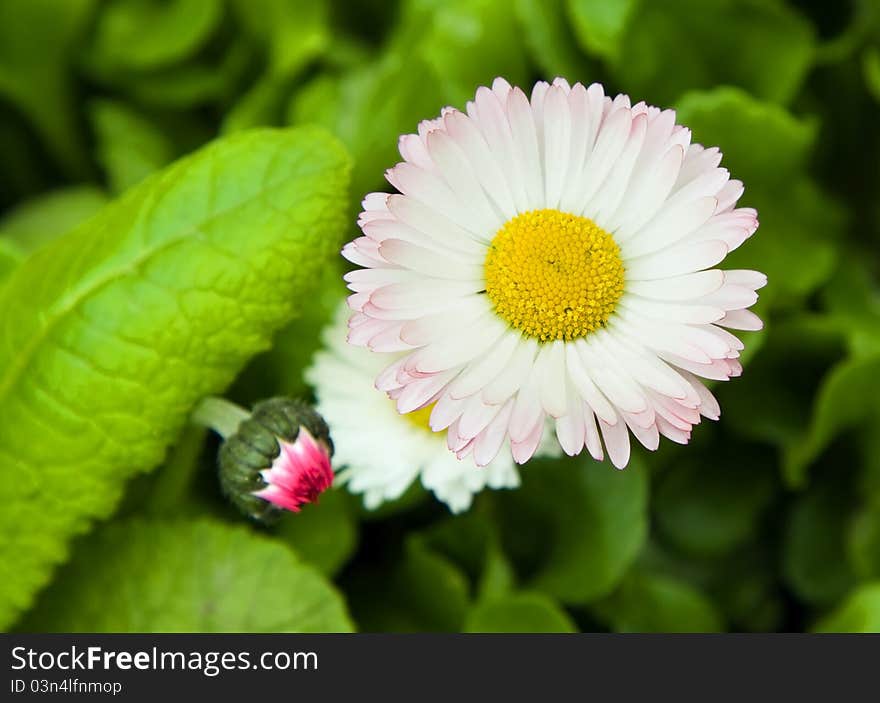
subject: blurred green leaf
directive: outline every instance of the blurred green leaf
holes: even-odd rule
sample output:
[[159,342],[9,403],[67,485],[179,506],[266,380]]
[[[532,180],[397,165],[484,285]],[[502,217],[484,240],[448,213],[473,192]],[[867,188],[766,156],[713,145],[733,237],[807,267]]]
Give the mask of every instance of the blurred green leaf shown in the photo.
[[513,568],[507,557],[501,549],[499,544],[493,539],[488,545],[483,560],[483,567],[477,587],[477,600],[483,602],[506,596],[514,589],[516,578]]
[[288,121],[293,124],[316,123],[326,127],[342,140],[356,158],[352,189],[357,196],[381,186],[383,172],[401,159],[396,151],[400,134],[415,132],[420,121],[437,117],[443,105],[453,105],[463,109],[478,85],[489,85],[496,76],[502,75],[514,82],[525,78],[525,62],[516,40],[519,29],[507,3],[501,0],[456,0],[449,2],[438,0],[407,0],[401,12],[401,18],[378,58],[342,75],[321,74],[293,96],[288,112]]
[[868,268],[870,257],[849,250],[842,258],[836,271],[821,291],[822,302],[827,310],[828,324],[840,330],[845,336],[851,353],[855,356],[867,356],[880,352],[880,291]]
[[97,154],[107,178],[110,190],[118,195],[173,160],[174,148],[159,128],[145,117],[122,103],[106,100],[98,100],[91,105],[90,114],[97,138]]
[[322,53],[327,47],[333,33],[328,23],[328,3],[324,0],[231,0],[231,7],[254,42],[267,53],[269,73],[274,76],[289,76],[300,70],[306,63]]
[[570,618],[553,600],[542,594],[522,592],[476,604],[468,612],[464,627],[464,632],[515,633],[568,633],[577,632],[577,628]]
[[875,417],[862,431],[859,444],[860,455],[862,462],[858,485],[859,493],[868,505],[880,508],[880,433],[875,431],[880,417]]
[[[522,44],[518,25],[509,0],[404,0],[401,13],[401,20],[392,37],[388,52],[397,53],[401,61],[408,62],[416,56],[423,60],[440,85],[440,100],[463,110],[465,101],[472,99],[477,86],[490,84],[496,76],[503,76],[514,85],[524,81],[527,75],[525,58],[520,48]],[[436,114],[424,114],[421,119],[432,119]],[[413,73],[414,67],[410,65],[408,70]]]
[[503,545],[521,573],[527,573],[527,588],[542,591],[565,603],[585,603],[604,596],[614,588],[641,548],[647,532],[647,504],[648,482],[645,468],[636,456],[625,471],[616,471],[606,463],[598,464],[591,459],[582,457],[574,460],[532,460],[522,472],[523,484],[519,490],[494,497],[500,512]]
[[4,0],[0,5],[0,96],[10,100],[27,116],[68,175],[81,176],[87,174],[87,160],[76,126],[70,77],[70,70],[73,53],[85,30],[95,5],[94,0]]
[[93,37],[90,43],[89,62],[108,72],[129,71],[148,71],[166,67],[193,55],[208,41],[220,22],[223,12],[221,0],[116,0],[104,5],[98,16]]
[[[723,423],[743,437],[768,443],[782,451],[799,442],[807,430],[809,418],[807,411],[828,367],[839,359],[845,350],[841,333],[823,317],[798,315],[771,326],[761,334],[764,342],[757,354],[751,359],[743,376],[730,383],[719,384],[714,388],[722,407]],[[792,355],[792,349],[799,349],[799,354]]]
[[101,190],[93,186],[72,186],[63,189],[52,191],[20,204],[0,220],[0,238],[14,245],[23,253],[30,253],[71,230],[99,211],[109,200]]
[[845,599],[841,605],[817,624],[815,628],[815,632],[836,633],[880,633],[880,582],[874,582],[860,587]]
[[0,455],[5,468],[0,483],[0,626],[9,623],[48,579],[52,566],[65,557],[68,540],[114,509],[126,478],[155,466],[182,427],[194,402],[227,386],[251,355],[267,347],[272,334],[293,316],[332,254],[341,225],[349,161],[340,145],[322,131],[309,129],[249,132],[217,142],[142,182],[75,230],[34,254],[13,272],[1,290],[0,405],[5,410],[0,429]]
[[872,505],[863,509],[854,516],[850,524],[847,536],[847,549],[850,561],[858,578],[863,581],[874,580],[880,580],[880,507]]
[[845,542],[847,525],[849,517],[849,494],[835,480],[826,479],[798,498],[791,509],[787,518],[782,567],[785,580],[800,599],[817,606],[826,606],[840,598],[854,584],[854,575],[845,555]]
[[[420,120],[432,118],[439,114],[442,103],[438,97],[439,89],[434,76],[418,57],[408,57],[406,61],[392,53],[379,63],[367,65],[340,78],[329,76],[318,77],[297,93],[290,106],[288,119],[293,124],[316,123],[332,131],[349,148],[356,161],[352,179],[352,189],[357,198],[381,186],[384,171],[401,159],[396,151],[399,134],[415,131]],[[387,85],[395,85],[397,89],[389,93]]]
[[724,628],[724,624],[714,604],[701,592],[684,582],[665,576],[636,571],[627,576],[611,597],[597,604],[594,608],[602,618],[610,623],[615,632],[721,632]]
[[880,412],[880,353],[868,357],[848,359],[837,364],[824,379],[815,401],[809,428],[804,436],[786,447],[784,471],[793,483],[798,484],[803,481],[806,469],[830,443],[833,438],[845,430],[866,422]]
[[501,547],[496,525],[485,508],[488,504],[480,501],[477,507],[466,513],[445,519],[420,534],[428,546],[454,561],[468,576],[475,586],[478,600],[489,600],[507,595],[514,589],[516,578],[513,568]]
[[465,576],[452,562],[428,548],[424,541],[412,535],[407,541],[403,554],[397,555],[390,567],[377,567],[356,574],[348,584],[347,591],[350,595],[352,610],[360,631],[375,632],[458,632],[462,626],[470,601],[468,584]]
[[865,51],[863,67],[866,83],[871,93],[877,101],[880,101],[880,48],[875,47]]
[[622,49],[621,39],[635,11],[641,5],[641,0],[566,0],[567,9],[578,40],[585,50],[613,61],[618,59]]
[[588,59],[579,51],[565,12],[566,0],[515,0],[514,6],[526,44],[533,60],[541,69],[547,78],[562,76],[573,82],[578,81],[589,83]]
[[[613,25],[613,32],[606,32],[607,40],[601,45],[603,50],[619,57],[612,64],[612,71],[622,86],[633,94],[661,105],[673,103],[687,90],[704,89],[726,84],[742,87],[761,99],[787,103],[794,97],[813,61],[815,44],[812,27],[804,18],[780,0],[666,0],[662,2],[642,2],[636,21],[629,22],[622,34],[617,20]],[[626,3],[614,2],[614,18],[626,17]]]
[[325,492],[316,504],[306,506],[297,515],[287,515],[281,520],[276,529],[278,538],[291,545],[304,561],[313,565],[324,574],[333,577],[351,556],[357,545],[358,531],[354,503],[356,498],[340,489]]
[[[816,187],[805,175],[806,164],[817,134],[815,121],[796,118],[779,106],[763,103],[735,88],[719,88],[702,93],[688,93],[679,101],[678,120],[692,129],[695,141],[720,147],[724,154],[722,165],[730,169],[732,176],[744,181],[746,191],[741,204],[757,208],[761,225],[755,236],[724,262],[726,267],[758,268],[769,276],[769,286],[761,292],[763,298],[775,300],[801,297],[812,291],[832,273],[835,257],[835,239],[839,238],[845,219],[839,207]],[[792,265],[791,253],[798,250],[797,264]]]
[[755,461],[753,456],[738,452],[735,460],[707,455],[693,459],[668,471],[657,489],[654,506],[658,524],[663,535],[679,549],[698,556],[713,556],[725,553],[751,539],[757,531],[759,518],[768,505],[773,495],[775,466]]
[[33,617],[21,624],[24,631],[97,632],[350,632],[352,627],[343,600],[317,571],[301,562],[294,552],[275,541],[241,528],[213,521],[136,521],[108,525],[78,547],[75,558],[41,599]]

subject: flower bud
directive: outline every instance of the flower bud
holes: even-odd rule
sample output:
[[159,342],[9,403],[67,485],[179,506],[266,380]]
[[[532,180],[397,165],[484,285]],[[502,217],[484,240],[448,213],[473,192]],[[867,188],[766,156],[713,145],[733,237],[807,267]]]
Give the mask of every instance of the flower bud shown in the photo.
[[221,447],[218,456],[220,478],[222,490],[240,510],[252,518],[265,522],[275,519],[285,510],[298,512],[303,504],[316,502],[319,495],[332,484],[333,474],[330,460],[333,450],[328,428],[322,417],[304,402],[285,398],[273,398],[256,404],[251,415],[240,422],[236,431],[228,437]]

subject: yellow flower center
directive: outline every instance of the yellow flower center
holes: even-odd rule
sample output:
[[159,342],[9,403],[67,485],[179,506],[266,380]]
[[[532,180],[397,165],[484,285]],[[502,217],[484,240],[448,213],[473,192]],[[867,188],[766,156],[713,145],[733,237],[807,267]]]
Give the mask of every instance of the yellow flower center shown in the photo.
[[622,294],[624,286],[624,268],[619,248],[612,236],[588,218],[550,209],[527,211],[507,221],[492,239],[484,264],[486,291],[498,314],[515,328],[542,341],[571,340],[585,336],[606,324]]
[[419,429],[433,433],[429,423],[430,416],[434,406],[433,403],[428,406],[405,414],[402,417],[413,426]]

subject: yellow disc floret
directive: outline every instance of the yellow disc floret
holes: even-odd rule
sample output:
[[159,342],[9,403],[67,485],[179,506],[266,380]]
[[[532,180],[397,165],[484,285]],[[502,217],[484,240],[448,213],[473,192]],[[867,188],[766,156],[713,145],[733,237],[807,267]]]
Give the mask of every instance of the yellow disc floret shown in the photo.
[[624,268],[619,248],[612,236],[588,218],[550,209],[527,211],[507,221],[492,239],[484,264],[486,291],[498,314],[515,328],[542,341],[571,340],[586,336],[606,324],[622,294],[624,286]]

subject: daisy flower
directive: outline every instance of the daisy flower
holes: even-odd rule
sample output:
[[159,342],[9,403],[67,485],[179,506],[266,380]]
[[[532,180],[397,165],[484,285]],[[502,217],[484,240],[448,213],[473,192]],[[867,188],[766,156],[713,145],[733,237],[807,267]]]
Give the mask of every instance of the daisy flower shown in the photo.
[[736,207],[744,186],[720,166],[721,151],[692,143],[690,130],[676,124],[674,112],[605,95],[601,85],[538,82],[529,95],[498,78],[491,88],[480,87],[464,113],[449,107],[398,142],[403,160],[385,174],[398,194],[370,193],[358,221],[364,235],[345,246],[343,256],[364,269],[348,272],[351,344],[399,354],[377,377],[376,386],[395,400],[400,414],[431,408],[430,426],[448,432],[449,445],[459,457],[472,456],[477,465],[488,465],[508,441],[515,461],[526,462],[539,445],[547,417],[553,419],[559,444],[571,456],[586,448],[597,461],[606,454],[619,469],[630,460],[630,433],[649,450],[656,449],[661,435],[684,445],[701,417],[719,418],[719,405],[700,379],[725,380],[740,375],[742,342],[729,330],[758,330],[763,324],[749,309],[767,278],[756,271],[716,269],[723,259],[757,230],[756,210]]
[[343,468],[337,475],[337,482],[345,485],[354,493],[363,494],[365,506],[373,510],[383,502],[399,498],[417,478],[455,513],[465,510],[470,506],[473,496],[487,486],[493,489],[518,487],[520,480],[516,466],[509,456],[500,455],[481,469],[475,469],[472,462],[462,461],[447,449],[445,434],[433,432],[428,425],[429,407],[404,415],[398,413],[393,402],[375,390],[374,379],[388,361],[386,357],[345,344],[345,332],[349,309],[342,303],[334,322],[323,332],[324,348],[316,354],[305,376],[317,395],[317,409],[332,427],[335,449],[335,463]]

